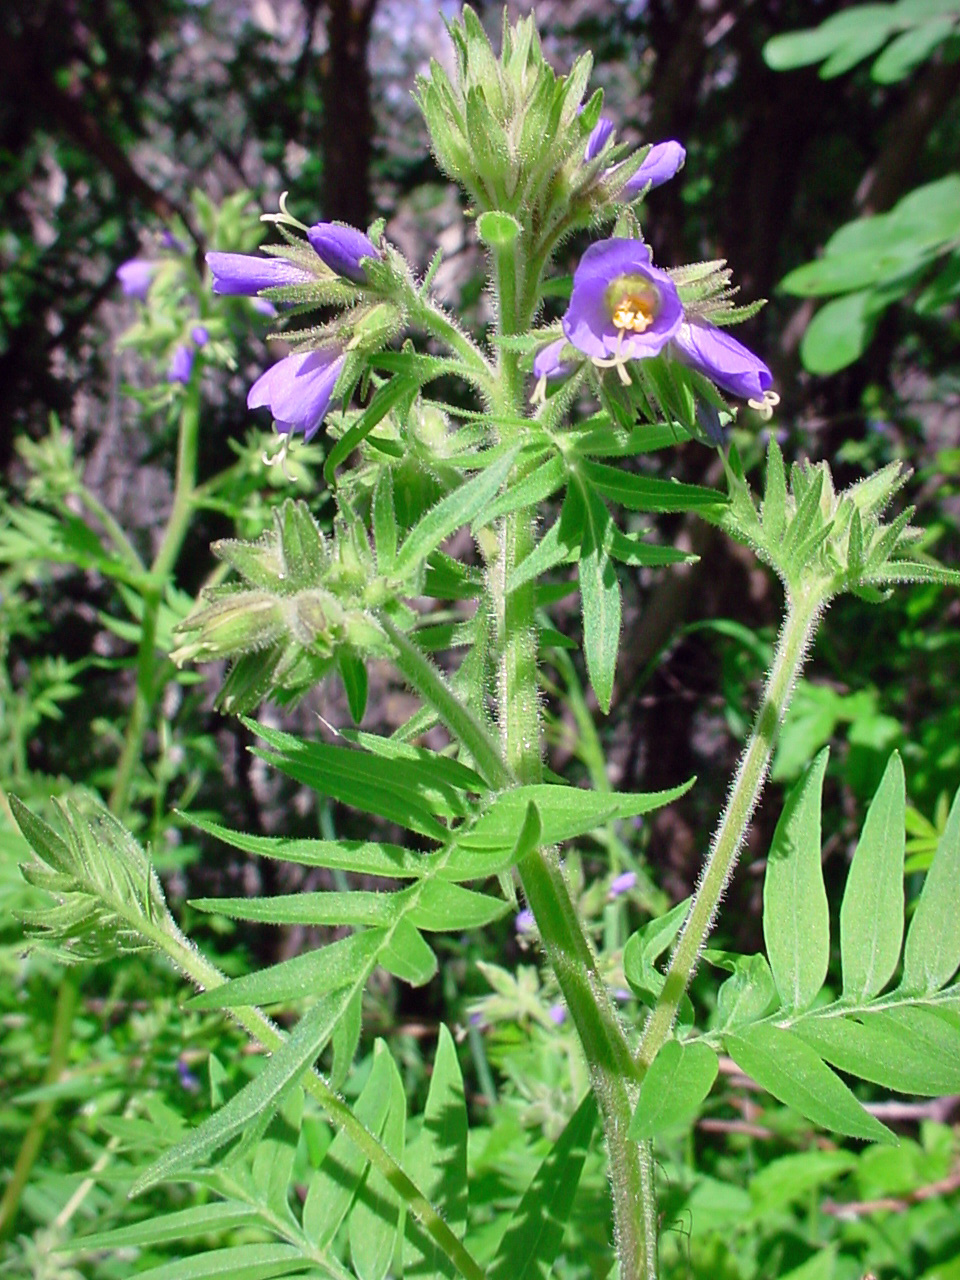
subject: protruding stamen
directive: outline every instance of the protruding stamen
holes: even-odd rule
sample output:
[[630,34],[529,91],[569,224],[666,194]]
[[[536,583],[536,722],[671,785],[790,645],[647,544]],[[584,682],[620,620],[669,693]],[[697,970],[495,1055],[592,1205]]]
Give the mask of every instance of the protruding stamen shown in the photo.
[[305,233],[309,230],[306,224],[295,218],[289,211],[287,207],[287,200],[288,192],[284,190],[279,197],[278,204],[280,212],[275,214],[266,213],[260,215],[260,220],[291,226]]
[[295,478],[289,471],[287,467],[287,459],[292,444],[290,432],[283,432],[280,447],[271,455],[265,450],[262,454],[262,464],[269,468],[279,465],[283,476],[289,483],[293,483]]
[[747,404],[765,421],[771,421],[775,407],[779,405],[781,397],[773,390],[766,390],[760,399],[748,399]]

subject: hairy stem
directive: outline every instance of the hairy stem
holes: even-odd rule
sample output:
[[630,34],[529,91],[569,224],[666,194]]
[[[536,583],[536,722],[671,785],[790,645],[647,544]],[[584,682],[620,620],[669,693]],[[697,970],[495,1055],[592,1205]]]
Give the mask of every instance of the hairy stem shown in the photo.
[[[652,1204],[652,1164],[648,1149],[628,1138],[637,1074],[620,1021],[598,970],[595,954],[583,929],[554,850],[535,849],[517,867],[524,893],[536,920],[542,942],[580,1038],[600,1108],[607,1145],[620,1280],[656,1280],[655,1210],[645,1211],[644,1204]],[[511,773],[523,785],[542,781],[542,751],[538,680],[538,641],[535,613],[535,585],[532,581],[509,593],[505,587],[515,567],[529,554],[534,544],[535,512],[529,508],[511,513],[499,523],[499,555],[490,572],[490,593],[498,630],[498,697],[502,754]],[[498,297],[498,330],[501,337],[515,334],[527,328],[535,304],[537,271],[520,270],[512,248],[495,256]],[[524,415],[523,384],[517,355],[501,347],[498,354],[498,391],[496,407],[508,421]]]
[[200,373],[203,362],[197,361],[186,392],[179,425],[177,467],[172,507],[160,545],[149,572],[149,586],[144,590],[140,640],[137,655],[135,696],[110,796],[109,807],[114,814],[122,818],[128,806],[131,786],[142,755],[143,744],[158,692],[156,679],[157,665],[156,640],[158,619],[165,585],[180,553],[194,509],[200,412]]
[[379,621],[395,646],[395,660],[397,667],[421,697],[435,712],[457,741],[469,752],[481,774],[493,789],[502,789],[513,784],[514,780],[495,742],[479,719],[455,694],[441,673],[422,650],[384,614]]
[[637,1058],[641,1074],[646,1072],[670,1033],[680,1004],[693,976],[700,953],[709,934],[719,904],[734,867],[763,786],[779,730],[823,605],[823,597],[817,590],[791,597],[760,707],[712,845],[711,851],[669,964],[662,992],[645,1028]]

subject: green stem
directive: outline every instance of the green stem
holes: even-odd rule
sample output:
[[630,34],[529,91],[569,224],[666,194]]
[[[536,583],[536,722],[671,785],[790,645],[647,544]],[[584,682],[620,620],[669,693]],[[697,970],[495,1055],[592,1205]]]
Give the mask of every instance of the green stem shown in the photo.
[[761,704],[700,881],[668,967],[663,990],[645,1028],[637,1058],[641,1073],[645,1073],[671,1032],[680,1003],[693,977],[700,952],[709,934],[720,900],[732,873],[750,821],[760,795],[781,724],[824,602],[821,594],[813,590],[790,599]]
[[[649,1148],[628,1138],[638,1075],[619,1019],[598,969],[596,958],[573,904],[555,851],[537,849],[526,857],[518,867],[523,892],[536,920],[545,951],[578,1032],[602,1116],[607,1147],[620,1280],[656,1280],[655,1212],[653,1232],[644,1205],[652,1203],[653,1169]],[[503,754],[510,772],[523,785],[542,781],[542,748],[538,680],[538,640],[535,615],[535,585],[532,581],[509,593],[505,588],[515,567],[530,553],[534,544],[535,510],[527,508],[510,514],[500,522],[498,558],[490,573],[490,592],[499,635],[499,715]],[[498,332],[505,337],[526,330],[532,317],[539,266],[528,272],[518,271],[514,245],[494,253],[498,290]],[[508,420],[523,415],[523,384],[518,355],[499,347],[497,407]]]
[[128,805],[131,785],[142,754],[144,739],[157,697],[156,680],[157,663],[156,640],[159,613],[167,580],[178,558],[194,509],[200,413],[200,363],[198,360],[186,392],[179,425],[177,466],[172,508],[158,551],[150,568],[149,583],[142,596],[143,608],[140,639],[137,656],[135,695],[109,801],[110,810],[122,818]]
[[413,326],[434,337],[463,360],[477,374],[482,376],[488,386],[493,371],[482,351],[468,335],[462,331],[453,319],[441,305],[413,290],[408,302],[408,319]]
[[[12,1230],[22,1196],[54,1115],[54,1100],[47,1098],[36,1104],[26,1133],[22,1142],[0,1204],[0,1240],[6,1238]],[[49,1057],[43,1081],[45,1088],[58,1083],[66,1064],[72,1038],[72,1024],[79,991],[78,980],[75,973],[68,971],[62,975],[53,1021]]]
[[482,775],[491,787],[498,790],[513,785],[514,781],[494,741],[483,724],[455,694],[440,672],[421,649],[385,615],[380,615],[380,623],[394,644],[396,665],[411,685],[433,709],[458,742],[469,752]]
[[[425,1231],[466,1280],[485,1280],[485,1272],[416,1185],[378,1140],[356,1117],[348,1104],[312,1069],[303,1076],[301,1084],[379,1172],[416,1217]],[[136,927],[167,956],[180,972],[203,991],[221,987],[228,979],[193,946],[168,915],[150,928],[140,919]],[[228,1015],[269,1052],[274,1052],[283,1045],[285,1037],[273,1021],[256,1006],[228,1008]]]
[[[554,850],[535,850],[518,867],[523,892],[535,918],[545,949],[581,1041],[604,1123],[614,1207],[615,1228],[622,1280],[646,1280],[656,1273],[649,1270],[652,1254],[645,1235],[644,1186],[652,1181],[641,1146],[627,1136],[637,1075],[619,1019],[598,969],[596,957],[583,930]],[[507,765],[522,783],[536,783],[542,779],[540,715],[537,686],[537,636],[534,613],[535,596],[533,583],[507,594],[504,586],[514,566],[528,553],[533,541],[532,511],[520,511],[504,519],[501,530],[501,554],[491,584],[500,630],[500,719]]]

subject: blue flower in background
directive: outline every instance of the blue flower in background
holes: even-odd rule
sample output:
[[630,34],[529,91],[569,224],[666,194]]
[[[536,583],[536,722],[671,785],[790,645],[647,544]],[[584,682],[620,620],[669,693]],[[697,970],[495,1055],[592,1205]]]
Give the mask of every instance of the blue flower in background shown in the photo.
[[158,268],[158,263],[144,259],[135,258],[128,260],[121,264],[116,273],[121,285],[124,295],[142,300],[146,298],[153,276]]
[[339,348],[331,347],[285,357],[271,367],[254,383],[249,392],[247,402],[249,408],[268,407],[272,412],[277,432],[284,433],[302,431],[306,440],[311,439],[324,419],[338,378],[343,367],[345,356]]
[[194,348],[187,344],[181,343],[176,347],[167,372],[167,382],[189,383],[194,361]]

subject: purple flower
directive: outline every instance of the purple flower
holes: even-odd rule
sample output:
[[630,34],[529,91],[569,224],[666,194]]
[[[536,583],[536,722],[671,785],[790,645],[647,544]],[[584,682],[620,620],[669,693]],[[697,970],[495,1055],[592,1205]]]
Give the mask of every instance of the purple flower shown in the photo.
[[562,1025],[565,1020],[567,1015],[565,1006],[561,1003],[554,1003],[548,1010],[548,1016],[553,1023],[558,1026]]
[[635,872],[631,871],[626,871],[614,878],[610,884],[608,891],[608,898],[613,899],[634,888],[637,882],[637,877]]
[[706,323],[684,321],[672,339],[672,352],[680,361],[713,381],[717,386],[735,396],[747,399],[754,407],[772,405],[778,402],[771,391],[773,376],[765,363],[723,329]]
[[283,433],[301,430],[308,441],[319,428],[326,414],[336,382],[343,367],[345,356],[338,348],[329,347],[285,357],[268,369],[251,387],[247,400],[248,408],[269,407],[273,415],[277,431]]
[[263,289],[308,283],[315,278],[307,271],[280,257],[269,257],[221,252],[209,252],[205,258],[213,276],[213,293],[224,295],[254,295]]
[[586,162],[593,160],[602,150],[615,128],[614,123],[611,119],[601,116],[594,127],[587,141],[584,158]]
[[533,930],[535,926],[535,919],[532,911],[528,908],[524,908],[515,916],[515,928],[517,933],[521,934],[529,932]]
[[192,347],[186,344],[179,344],[175,349],[167,373],[167,382],[177,382],[185,384],[189,382],[194,362],[194,351]]
[[209,340],[209,332],[205,326],[198,324],[193,327],[191,331],[191,337],[194,343],[198,348],[204,346]]
[[278,314],[277,309],[272,302],[267,299],[259,297],[255,297],[251,299],[251,306],[256,312],[269,318],[275,318]]
[[121,284],[122,292],[127,296],[142,299],[146,298],[152,278],[157,269],[159,264],[148,260],[135,258],[125,261],[117,270],[116,274]]
[[367,276],[360,262],[366,258],[380,259],[381,255],[370,239],[363,233],[355,228],[330,222],[320,222],[309,228],[307,235],[311,245],[325,264],[338,275],[358,284],[366,284]]
[[160,236],[160,243],[163,248],[181,253],[187,253],[187,246],[175,236],[168,229],[164,229]]
[[573,365],[561,359],[560,354],[564,347],[569,345],[566,338],[561,338],[540,349],[534,359],[533,364],[533,373],[538,379],[555,380],[566,376],[573,370]]
[[189,1093],[195,1093],[199,1091],[201,1087],[200,1083],[197,1079],[190,1071],[186,1061],[182,1058],[178,1058],[177,1063],[177,1071],[179,1080],[182,1088]]
[[622,189],[621,196],[630,200],[649,184],[654,189],[674,177],[685,161],[685,148],[674,139],[653,145],[636,172],[627,182]]
[[676,289],[669,276],[651,265],[649,248],[639,240],[609,239],[592,244],[585,252],[575,272],[570,303],[562,323],[568,341],[603,367],[623,365],[624,360],[654,357],[677,332],[683,320],[683,309]]

